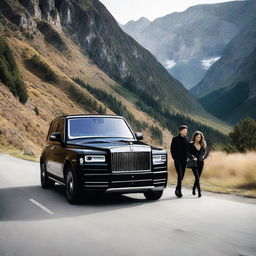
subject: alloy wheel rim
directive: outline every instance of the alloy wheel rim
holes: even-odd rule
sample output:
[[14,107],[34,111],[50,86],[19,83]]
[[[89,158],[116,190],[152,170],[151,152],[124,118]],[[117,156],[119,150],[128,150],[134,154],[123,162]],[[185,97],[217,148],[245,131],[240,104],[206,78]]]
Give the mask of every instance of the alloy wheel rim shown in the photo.
[[44,164],[42,164],[42,166],[41,171],[42,169],[41,174],[42,180],[44,183],[45,180],[46,172]]
[[73,187],[74,187],[72,174],[69,172],[68,175],[68,183],[67,181],[68,185],[68,189],[66,190],[68,190],[68,194],[71,195],[72,195],[73,191]]

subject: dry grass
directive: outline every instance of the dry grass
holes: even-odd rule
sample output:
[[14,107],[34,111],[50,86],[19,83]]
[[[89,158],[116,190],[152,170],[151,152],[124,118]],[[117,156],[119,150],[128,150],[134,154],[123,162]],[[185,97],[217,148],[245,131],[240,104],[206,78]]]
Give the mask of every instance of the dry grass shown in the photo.
[[[210,153],[208,157],[205,161],[205,165],[201,179],[202,188],[209,191],[223,193],[230,193],[234,194],[247,196],[256,197],[256,152],[238,153],[227,154],[227,153],[216,151]],[[184,181],[184,185],[192,186],[194,179],[191,169],[187,169],[186,174]],[[175,184],[176,180],[176,173],[172,161],[170,161],[169,166],[170,173],[169,178],[170,184]]]
[[[44,144],[50,121],[57,116],[68,114],[88,113],[70,97],[68,89],[72,86],[76,87],[81,93],[93,98],[87,91],[83,90],[70,79],[70,77],[81,77],[85,82],[89,83],[93,86],[103,89],[113,94],[126,105],[128,110],[132,112],[138,119],[157,125],[153,119],[146,114],[137,110],[133,104],[114,92],[111,88],[115,82],[108,77],[87,59],[72,42],[65,42],[69,47],[69,53],[64,56],[59,52],[49,46],[38,36],[33,43],[28,42],[20,37],[13,38],[11,35],[7,40],[13,52],[29,94],[29,100],[24,106],[15,98],[5,86],[0,83],[0,149],[4,152],[23,158],[30,157],[34,159],[38,159]],[[40,78],[29,70],[25,64],[27,59],[29,59],[36,54],[39,55],[51,68],[59,76],[59,81],[55,83],[48,83]],[[165,146],[167,148],[172,134],[168,131],[164,131],[164,141],[168,142]],[[155,144],[148,131],[144,133],[145,142]],[[107,109],[107,113],[112,114],[111,110]],[[36,49],[31,46],[36,45]]]

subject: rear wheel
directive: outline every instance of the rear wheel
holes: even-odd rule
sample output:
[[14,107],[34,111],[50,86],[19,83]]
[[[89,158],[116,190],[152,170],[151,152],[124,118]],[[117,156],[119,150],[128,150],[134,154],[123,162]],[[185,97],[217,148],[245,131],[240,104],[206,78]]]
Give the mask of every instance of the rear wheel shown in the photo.
[[48,177],[48,175],[45,163],[43,162],[42,161],[40,165],[41,181],[41,187],[44,189],[52,188],[54,186],[55,182]]
[[144,195],[147,200],[159,200],[161,197],[163,193],[163,190],[159,190],[161,191],[150,191],[144,192]]
[[65,183],[66,192],[66,196],[69,203],[73,204],[78,203],[80,195],[80,191],[75,177],[74,174],[73,169],[71,165],[68,165],[67,167]]

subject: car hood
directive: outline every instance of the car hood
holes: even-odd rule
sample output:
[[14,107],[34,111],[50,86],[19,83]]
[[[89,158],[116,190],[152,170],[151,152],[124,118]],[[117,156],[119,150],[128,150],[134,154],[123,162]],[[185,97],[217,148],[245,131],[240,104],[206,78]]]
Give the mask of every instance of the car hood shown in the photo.
[[68,141],[68,146],[73,147],[84,149],[90,149],[105,150],[109,150],[113,152],[122,150],[129,151],[142,151],[140,150],[146,151],[150,151],[151,149],[152,148],[148,145],[144,143],[139,141],[129,142],[121,142],[117,141],[105,142],[89,142],[89,143],[85,141]]

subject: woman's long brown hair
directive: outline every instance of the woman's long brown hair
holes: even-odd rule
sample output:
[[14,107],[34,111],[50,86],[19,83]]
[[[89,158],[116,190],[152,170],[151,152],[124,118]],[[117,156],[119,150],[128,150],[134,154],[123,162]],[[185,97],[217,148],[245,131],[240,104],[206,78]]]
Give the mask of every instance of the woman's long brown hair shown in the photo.
[[201,135],[201,139],[199,143],[200,143],[201,147],[205,147],[204,148],[207,146],[203,133],[200,131],[196,131],[193,133],[192,140],[193,144],[195,141],[195,137],[199,135]]

